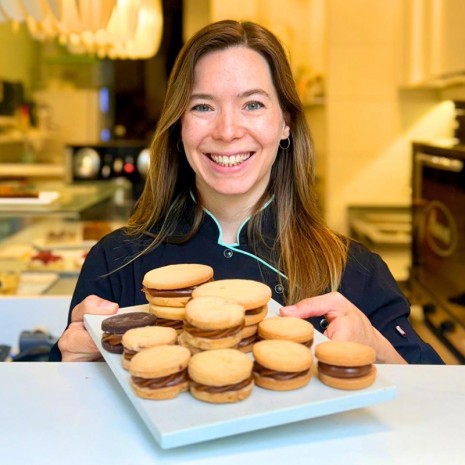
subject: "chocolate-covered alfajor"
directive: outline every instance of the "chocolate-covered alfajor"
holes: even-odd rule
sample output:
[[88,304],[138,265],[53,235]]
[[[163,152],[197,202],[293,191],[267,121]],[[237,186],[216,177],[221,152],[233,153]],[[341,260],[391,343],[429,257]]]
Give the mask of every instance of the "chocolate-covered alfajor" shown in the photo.
[[121,313],[104,319],[101,324],[102,334],[101,342],[104,349],[112,353],[123,353],[122,337],[130,329],[149,326],[154,326],[156,323],[156,317],[148,312],[129,312],[125,313]]
[[157,317],[157,325],[171,327],[180,332],[182,329],[185,307],[186,304],[191,298],[193,290],[200,285],[208,282],[213,279],[213,270],[210,266],[201,264],[176,264],[160,267],[152,270],[146,273],[143,280],[143,291],[149,303],[149,311]]

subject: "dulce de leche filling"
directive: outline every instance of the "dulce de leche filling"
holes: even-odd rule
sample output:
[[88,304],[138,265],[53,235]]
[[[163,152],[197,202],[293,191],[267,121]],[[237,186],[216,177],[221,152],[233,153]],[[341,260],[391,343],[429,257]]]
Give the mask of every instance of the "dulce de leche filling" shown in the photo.
[[361,377],[371,372],[372,365],[368,365],[355,367],[346,367],[336,366],[324,363],[320,361],[318,363],[318,371],[323,374],[329,376],[346,379],[353,378]]
[[106,342],[112,346],[117,346],[122,344],[122,338],[123,334],[119,334],[104,332],[102,335],[102,342]]
[[194,388],[199,391],[211,393],[219,393],[233,391],[237,391],[242,389],[249,385],[252,381],[252,375],[239,383],[221,386],[211,386],[198,383],[192,380],[190,382],[190,386]]
[[142,388],[157,389],[175,386],[188,381],[187,367],[186,369],[164,377],[156,378],[147,378],[149,379],[133,376],[132,375],[132,380],[135,385]]
[[308,369],[303,371],[295,372],[289,372],[277,371],[269,369],[261,365],[255,361],[253,367],[253,371],[260,376],[274,379],[278,381],[290,380],[304,376],[308,374],[310,370]]
[[236,335],[242,330],[243,324],[229,328],[223,329],[216,329],[212,330],[199,328],[192,325],[189,322],[185,321],[183,326],[184,330],[190,334],[195,337],[200,337],[212,339],[218,339]]

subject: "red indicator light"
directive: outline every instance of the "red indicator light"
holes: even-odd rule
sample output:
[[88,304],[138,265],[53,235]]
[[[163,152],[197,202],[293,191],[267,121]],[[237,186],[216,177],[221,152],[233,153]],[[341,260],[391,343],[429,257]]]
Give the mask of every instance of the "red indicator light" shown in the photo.
[[130,174],[134,172],[135,171],[135,167],[134,164],[129,163],[125,163],[123,169],[125,173]]

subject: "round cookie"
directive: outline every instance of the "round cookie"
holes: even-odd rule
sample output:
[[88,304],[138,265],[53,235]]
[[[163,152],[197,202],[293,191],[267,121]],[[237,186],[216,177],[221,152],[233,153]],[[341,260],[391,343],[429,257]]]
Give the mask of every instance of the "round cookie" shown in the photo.
[[156,326],[147,326],[145,327],[134,328],[125,332],[122,338],[123,351],[122,360],[122,367],[128,370],[130,362],[136,353],[140,352],[142,350],[160,345],[169,345],[177,343],[177,333],[175,329],[166,327]]
[[192,293],[192,297],[219,296],[229,300],[234,300],[244,307],[246,311],[261,307],[268,303],[272,295],[271,289],[266,285],[257,281],[242,279],[224,279],[210,282],[197,287]]
[[300,318],[294,317],[286,317],[276,316],[265,319],[258,324],[258,334],[261,339],[277,339],[294,341],[305,345],[309,348],[312,346],[314,334],[314,326],[309,322]]
[[318,376],[321,382],[329,386],[337,389],[352,390],[362,389],[367,387],[374,383],[377,371],[375,366],[372,364],[376,362],[376,353],[374,349],[363,344],[347,341],[329,341],[318,344],[315,348],[315,355],[318,360]]
[[148,309],[150,313],[154,314],[157,318],[157,325],[165,327],[169,327],[175,329],[179,333],[181,332],[183,325],[185,310],[184,306],[180,307],[176,307],[162,306],[149,303]]
[[218,349],[234,347],[238,344],[242,337],[242,330],[244,323],[244,308],[236,302],[224,299],[221,297],[211,296],[213,297],[200,297],[191,299],[186,305],[184,321],[183,340],[189,345],[203,350]]
[[188,390],[188,379],[187,368],[191,355],[190,351],[184,347],[177,345],[161,345],[156,347],[151,348],[141,351],[134,356],[129,365],[129,371],[131,375],[130,384],[135,394],[142,398],[159,400],[170,399],[175,397],[182,392]]
[[210,266],[201,264],[175,264],[161,267],[151,270],[144,275],[143,282],[143,290],[149,303],[157,305],[175,307],[183,307],[191,297],[192,292],[195,287],[213,279],[213,270]]
[[125,313],[120,313],[104,319],[101,324],[102,334],[102,345],[104,349],[112,353],[117,353],[121,354],[123,352],[122,339],[123,334],[127,331],[134,328],[148,326],[154,326],[156,323],[156,317],[148,312],[129,312]]
[[257,281],[242,279],[223,279],[204,284],[196,288],[192,294],[193,298],[207,296],[219,296],[229,300],[234,300],[244,307],[245,311],[245,325],[248,326],[256,325],[266,317],[268,310],[267,305],[272,295],[272,291],[267,285]]
[[190,379],[190,392],[196,398],[203,401],[213,403],[230,403],[239,401],[248,397],[252,391],[254,384],[252,373],[253,363],[249,356],[235,349],[218,349],[220,350],[206,351],[193,355],[189,363],[188,371]]
[[253,355],[255,360],[253,374],[256,385],[267,389],[283,391],[296,389],[305,386],[311,379],[312,354],[310,349],[299,343],[285,340],[263,340],[254,344],[253,349]]

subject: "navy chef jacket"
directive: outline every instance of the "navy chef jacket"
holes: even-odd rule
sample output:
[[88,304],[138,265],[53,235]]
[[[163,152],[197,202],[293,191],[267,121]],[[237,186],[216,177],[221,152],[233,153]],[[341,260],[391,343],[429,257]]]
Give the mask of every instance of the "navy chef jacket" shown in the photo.
[[[247,241],[246,222],[238,233],[237,243],[231,245],[222,243],[221,227],[210,212],[206,211],[197,235],[184,244],[163,244],[151,252],[138,258],[118,271],[110,273],[141,251],[141,241],[127,237],[122,229],[116,230],[99,241],[90,251],[84,263],[70,306],[70,311],[87,296],[93,294],[125,307],[148,303],[142,290],[143,275],[152,269],[170,264],[185,263],[199,263],[209,265],[214,269],[214,279],[236,278],[257,280],[266,283],[272,290],[272,298],[282,305],[284,289],[279,279],[280,272],[271,264],[272,259],[266,261],[255,256]],[[408,363],[437,364],[444,363],[435,351],[417,335],[408,320],[410,306],[383,260],[364,246],[352,241],[350,245],[348,262],[338,291],[365,313],[373,325],[385,336]],[[316,329],[323,333],[326,321],[321,317],[308,319]],[[56,343],[50,354],[50,361],[61,361],[61,354]],[[271,237],[275,235],[273,219],[266,226]],[[185,231],[190,225],[186,218],[186,224],[178,226],[180,231]],[[142,242],[149,243],[152,239],[147,236]],[[267,210],[273,211],[268,205]],[[271,212],[268,219],[273,217]]]

